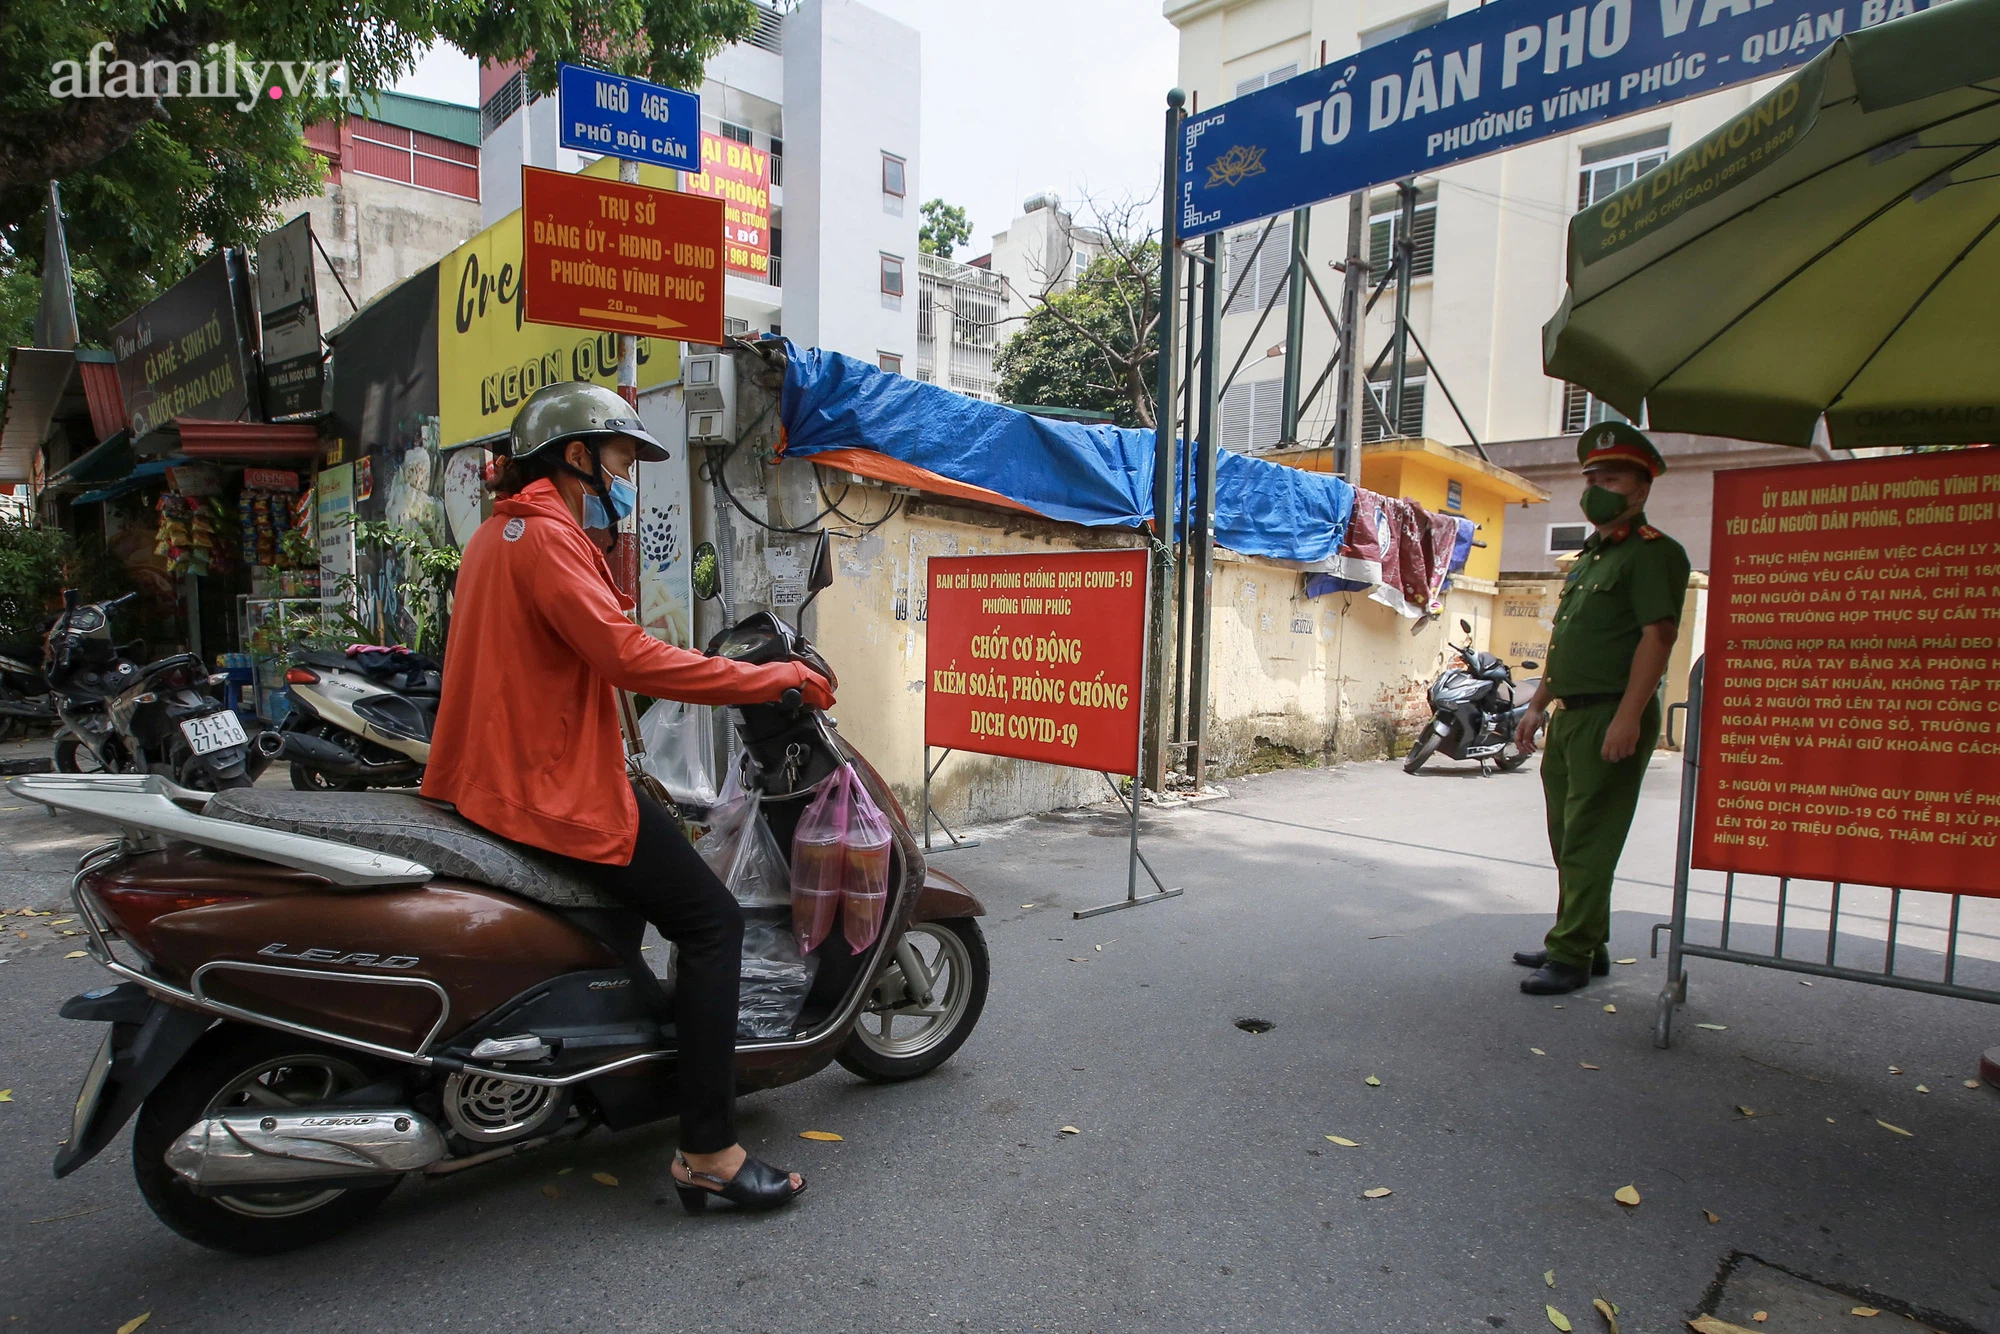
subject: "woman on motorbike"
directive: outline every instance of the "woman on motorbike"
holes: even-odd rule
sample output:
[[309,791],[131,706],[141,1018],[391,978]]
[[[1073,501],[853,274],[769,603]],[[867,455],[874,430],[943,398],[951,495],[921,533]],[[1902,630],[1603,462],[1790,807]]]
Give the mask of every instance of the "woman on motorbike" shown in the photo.
[[691,703],[767,703],[796,687],[814,708],[833,704],[828,682],[798,663],[749,665],[674,648],[642,632],[626,615],[633,604],[615,588],[600,544],[635,506],[634,461],[669,457],[621,396],[600,386],[572,382],[544,386],[526,401],[513,423],[508,456],[494,482],[495,511],[467,543],[456,586],[442,693],[423,793],[500,836],[546,850],[643,915],[679,948],[674,1008],[679,1043],[680,1149],[670,1169],[690,1209],[706,1202],[702,1189],[752,1208],[775,1208],[804,1190],[804,1180],[747,1156],[733,1132],[734,1060],[743,918],[734,898],[690,845],[671,814],[627,783],[616,689]]

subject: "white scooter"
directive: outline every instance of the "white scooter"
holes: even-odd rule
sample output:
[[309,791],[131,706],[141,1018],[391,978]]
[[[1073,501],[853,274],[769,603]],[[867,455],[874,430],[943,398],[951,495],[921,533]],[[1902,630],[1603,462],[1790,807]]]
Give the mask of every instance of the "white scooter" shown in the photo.
[[289,760],[293,787],[306,791],[354,791],[372,787],[413,787],[422,783],[442,685],[440,663],[402,647],[380,648],[355,645],[343,653],[315,651],[300,654],[285,675],[292,708],[276,729],[261,734],[255,743],[264,757]]

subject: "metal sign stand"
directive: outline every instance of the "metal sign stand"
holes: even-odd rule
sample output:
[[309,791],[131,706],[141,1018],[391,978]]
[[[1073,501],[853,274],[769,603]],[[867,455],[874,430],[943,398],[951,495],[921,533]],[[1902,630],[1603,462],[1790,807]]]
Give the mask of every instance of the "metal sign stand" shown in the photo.
[[[1890,894],[1881,969],[1851,967],[1837,961],[1843,890],[1852,887],[1833,882],[1825,909],[1794,904],[1792,878],[1777,876],[1775,932],[1769,952],[1744,948],[1740,940],[1731,944],[1740,880],[1768,880],[1773,878],[1726,872],[1718,943],[1693,943],[1687,937],[1694,812],[1700,768],[1700,723],[1704,662],[1698,659],[1691,672],[1673,889],[1672,920],[1653,926],[1652,955],[1657,958],[1659,932],[1669,933],[1666,981],[1658,997],[1655,1022],[1655,1046],[1670,1047],[1673,1011],[1687,999],[1686,958],[1691,956],[1983,1002],[2000,1004],[2000,990],[1967,986],[1957,981],[1963,895],[1948,894],[1950,905],[1941,978],[1923,977],[1897,971],[1898,938],[1905,901],[1922,892],[1885,887]],[[1810,927],[1814,958],[1785,954],[1788,917],[1795,919],[1801,910],[1824,920],[1824,948],[1820,948],[1818,920]]]
[[[1181,887],[1167,888],[1139,849],[1139,810],[1141,803],[1141,786],[1136,776],[1133,781],[1133,791],[1129,799],[1120,791],[1111,774],[1103,773],[1104,778],[1114,794],[1130,813],[1130,838],[1128,856],[1128,893],[1124,900],[1073,912],[1073,920],[1079,920],[1182,895],[1185,891]],[[1155,892],[1141,896],[1137,893],[1136,882],[1137,869],[1142,864],[1156,888]]]
[[[925,853],[961,850],[980,846],[979,840],[960,839],[931,805],[931,785],[934,775],[953,751],[949,748],[943,748],[935,765],[931,763],[931,748],[927,743],[924,748],[924,778],[922,804],[923,815],[922,828],[923,846]],[[931,841],[931,826],[934,821],[951,840],[949,846],[934,848]]]

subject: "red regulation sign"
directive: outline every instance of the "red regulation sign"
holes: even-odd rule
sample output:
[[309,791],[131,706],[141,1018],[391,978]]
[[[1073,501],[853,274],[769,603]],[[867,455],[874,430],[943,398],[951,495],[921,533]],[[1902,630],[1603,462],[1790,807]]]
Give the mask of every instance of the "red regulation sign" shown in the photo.
[[633,184],[524,166],[522,215],[524,319],[535,323],[658,336],[717,346],[724,340],[723,201]]
[[1046,553],[929,559],[925,744],[1126,775],[1137,773],[1149,555],[1141,549],[1078,553]]
[[1717,473],[1693,865],[1709,869],[2000,897],[1994,866],[2000,835],[2000,449],[1982,449]]

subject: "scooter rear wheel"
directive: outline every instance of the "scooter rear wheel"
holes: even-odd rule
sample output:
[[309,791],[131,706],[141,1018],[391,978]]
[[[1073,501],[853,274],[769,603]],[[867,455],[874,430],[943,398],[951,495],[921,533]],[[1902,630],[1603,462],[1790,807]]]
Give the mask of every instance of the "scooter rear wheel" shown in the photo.
[[271,1030],[227,1024],[210,1031],[150,1095],[140,1111],[132,1141],[133,1171],[143,1198],[161,1222],[182,1236],[208,1248],[245,1255],[273,1254],[316,1243],[347,1229],[378,1207],[401,1180],[393,1177],[382,1184],[339,1188],[312,1184],[217,1196],[198,1194],[164,1162],[168,1147],[197,1120],[232,1107],[312,1105],[364,1086],[375,1078],[357,1056]]
[[892,963],[836,1059],[850,1072],[875,1083],[901,1082],[925,1075],[951,1057],[968,1038],[982,1014],[990,979],[990,961],[983,934],[974,918],[913,923],[906,937],[932,976],[933,1005],[925,1008],[905,987],[900,963]]
[[290,765],[291,786],[300,791],[338,791],[343,792],[364,790],[367,785],[363,778],[330,775],[293,761]]

